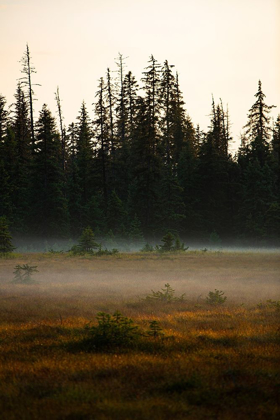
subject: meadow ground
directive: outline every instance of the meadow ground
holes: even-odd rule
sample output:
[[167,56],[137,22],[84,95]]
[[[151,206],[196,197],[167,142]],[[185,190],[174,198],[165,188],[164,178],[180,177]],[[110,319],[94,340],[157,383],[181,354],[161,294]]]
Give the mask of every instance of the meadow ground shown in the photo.
[[[196,419],[279,419],[280,363],[280,262],[279,253],[187,252],[183,254],[121,254],[99,257],[71,257],[67,254],[16,254],[11,258],[0,258],[0,413],[3,420],[68,419],[129,420]],[[104,348],[83,344],[89,341],[89,330],[85,329],[86,324],[96,325],[96,314],[101,311],[112,314],[117,311],[132,319],[142,332],[142,336],[132,343]],[[16,284],[12,282],[14,267],[19,264],[37,266],[33,284]],[[168,303],[144,298],[152,292],[161,290],[166,283],[170,284],[178,297],[185,292],[185,299]],[[205,298],[214,289],[222,290],[228,298],[222,305],[210,305]],[[147,332],[151,321],[158,321],[164,335],[149,336]]]

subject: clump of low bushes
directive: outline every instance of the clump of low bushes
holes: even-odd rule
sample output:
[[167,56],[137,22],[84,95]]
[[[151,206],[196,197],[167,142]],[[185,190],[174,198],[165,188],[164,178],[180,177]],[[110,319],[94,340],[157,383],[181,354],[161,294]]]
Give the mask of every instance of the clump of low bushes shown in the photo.
[[143,330],[131,319],[123,315],[117,310],[113,315],[103,312],[99,312],[96,317],[97,325],[91,325],[89,324],[85,326],[86,337],[80,344],[81,346],[89,351],[107,351],[137,347],[146,341],[162,339],[164,334],[159,322],[155,320],[150,321],[148,330]]

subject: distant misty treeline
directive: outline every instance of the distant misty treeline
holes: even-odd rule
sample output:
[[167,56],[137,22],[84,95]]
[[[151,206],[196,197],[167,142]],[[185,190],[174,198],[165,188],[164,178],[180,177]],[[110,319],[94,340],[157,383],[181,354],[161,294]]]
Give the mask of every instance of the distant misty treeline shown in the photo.
[[159,238],[167,232],[175,233],[186,240],[207,240],[211,237],[226,242],[232,241],[241,243],[280,245],[280,115],[272,125],[269,116],[271,106],[266,105],[260,80],[256,88],[255,101],[248,112],[248,121],[243,133],[241,146],[235,156],[229,155],[228,146],[231,140],[229,114],[221,102],[215,103],[213,99],[208,131],[204,132],[194,125],[185,110],[178,78],[167,61],[160,65],[151,55],[139,83],[130,71],[124,72],[124,58],[119,54],[117,76],[112,77],[110,69],[100,79],[93,102],[94,117],[91,121],[85,102],[81,104],[76,121],[65,127],[63,113],[58,89],[56,93],[57,119],[44,104],[35,122],[33,112],[33,94],[32,75],[33,71],[28,45],[22,60],[22,77],[16,87],[14,104],[7,106],[4,96],[0,96],[0,215],[6,215],[13,235],[49,238],[77,238],[85,227],[91,227],[97,236],[122,238],[131,241],[146,241]]

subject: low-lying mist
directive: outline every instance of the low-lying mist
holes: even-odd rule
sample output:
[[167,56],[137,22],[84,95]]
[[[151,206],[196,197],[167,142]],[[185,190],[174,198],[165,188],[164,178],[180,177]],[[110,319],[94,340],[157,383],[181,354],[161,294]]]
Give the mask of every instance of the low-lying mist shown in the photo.
[[[256,304],[269,299],[280,300],[280,261],[278,253],[268,252],[257,253],[189,251],[181,254],[119,254],[112,256],[96,257],[92,256],[70,257],[66,254],[25,254],[17,258],[0,260],[0,318],[7,321],[13,316],[12,309],[16,303],[18,310],[30,311],[30,319],[39,315],[44,316],[91,316],[98,310],[112,311],[118,305],[140,302],[152,291],[161,290],[168,282],[178,295],[185,294],[185,303],[195,305],[203,304],[208,293],[217,289],[223,291],[227,297],[226,305],[236,304],[241,305]],[[38,272],[33,274],[33,284],[13,284],[14,267],[19,264],[27,264],[37,267]]]

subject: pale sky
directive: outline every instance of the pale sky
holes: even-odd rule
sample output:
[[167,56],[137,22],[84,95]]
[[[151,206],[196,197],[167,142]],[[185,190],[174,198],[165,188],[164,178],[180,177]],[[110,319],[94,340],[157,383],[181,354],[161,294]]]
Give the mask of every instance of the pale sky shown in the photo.
[[65,125],[75,122],[83,99],[92,118],[99,77],[106,77],[106,69],[116,70],[115,62],[119,52],[126,58],[127,71],[131,70],[139,82],[151,54],[161,63],[166,59],[175,66],[174,70],[178,72],[186,108],[195,126],[199,123],[203,130],[207,130],[213,93],[216,103],[221,98],[225,106],[228,104],[233,136],[238,147],[242,127],[246,124],[248,110],[254,102],[259,80],[261,80],[268,105],[278,105],[271,114],[275,118],[280,112],[280,0],[62,0],[0,0],[0,93],[6,97],[8,104],[13,102],[18,78],[22,76],[20,60],[28,44],[37,74],[33,75],[33,83],[41,83],[41,87],[34,87],[36,95],[35,110],[37,115],[43,104],[47,103],[53,114],[57,116],[54,92],[59,85]]

